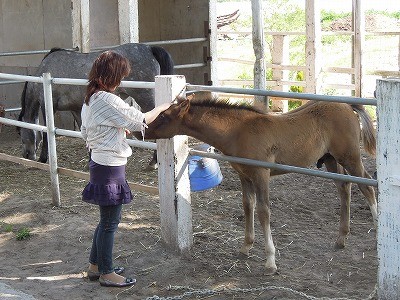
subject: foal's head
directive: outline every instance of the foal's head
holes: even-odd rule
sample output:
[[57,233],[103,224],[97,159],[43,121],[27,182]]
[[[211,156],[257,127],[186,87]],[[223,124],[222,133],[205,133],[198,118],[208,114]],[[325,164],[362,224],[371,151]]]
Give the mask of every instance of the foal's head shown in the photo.
[[[225,100],[219,100],[213,97],[197,99],[194,97],[188,96],[187,98],[179,99],[177,103],[171,105],[168,109],[161,113],[154,121],[150,123],[148,127],[145,131],[145,139],[149,139],[170,138],[176,135],[182,134],[183,130],[189,128],[191,123],[184,122],[185,116],[192,115],[196,112],[201,113],[213,111],[223,118],[228,118],[228,113],[237,112],[253,112],[265,114],[265,110],[244,104],[233,104]],[[135,133],[136,138],[141,138],[140,133]]]
[[[150,123],[145,131],[144,139],[155,139],[170,138],[180,133],[178,131],[182,122],[184,116],[190,108],[190,100],[185,99],[177,103],[173,104],[166,110],[160,113],[157,118]],[[135,131],[134,136],[137,138],[141,138],[141,133]]]

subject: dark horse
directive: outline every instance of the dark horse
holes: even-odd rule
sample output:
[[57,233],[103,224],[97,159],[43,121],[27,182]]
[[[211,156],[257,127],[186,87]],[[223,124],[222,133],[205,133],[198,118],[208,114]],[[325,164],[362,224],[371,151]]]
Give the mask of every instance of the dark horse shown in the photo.
[[[226,155],[302,167],[307,167],[317,162],[320,164],[324,163],[328,171],[367,178],[371,178],[364,168],[360,153],[360,137],[362,132],[364,146],[370,154],[375,154],[376,142],[373,126],[369,116],[361,105],[312,101],[288,113],[279,115],[267,113],[253,107],[212,100],[199,101],[187,99],[173,105],[157,117],[146,130],[145,137],[151,139],[170,138],[176,135],[188,135],[213,146]],[[283,171],[236,163],[230,163],[239,175],[242,187],[242,199],[245,218],[245,239],[240,251],[247,256],[254,243],[254,212],[256,208],[265,239],[266,263],[267,274],[276,273],[275,252],[270,225],[269,182],[271,176],[283,174]],[[350,210],[351,182],[335,181],[341,200],[339,234],[335,244],[342,249],[350,229]],[[369,185],[357,184],[366,198],[376,226],[377,206],[374,189]]]
[[[173,61],[169,53],[161,47],[130,43],[115,47],[110,49],[128,58],[132,68],[132,73],[124,80],[131,81],[141,81],[154,82],[155,75],[169,75],[173,73],[174,65]],[[91,68],[94,61],[100,53],[100,51],[85,54],[56,48],[54,48],[45,56],[37,70],[35,76],[41,77],[43,73],[50,72],[52,77],[59,78],[70,78],[87,79]],[[86,86],[53,85],[53,105],[54,111],[70,111],[80,127],[81,121],[80,113],[84,97],[86,90]],[[38,123],[39,117],[39,108],[41,108],[44,121],[45,121],[45,111],[43,89],[43,85],[35,83],[26,82],[23,91],[21,99],[21,111],[18,120],[31,123]],[[155,107],[154,89],[144,89],[120,88],[115,92],[125,98],[131,96],[145,113]],[[38,132],[20,127],[20,132],[22,143],[22,156],[32,160],[36,160],[36,152],[39,142]],[[48,154],[47,134],[44,132],[42,149],[39,160],[41,162],[47,162]]]

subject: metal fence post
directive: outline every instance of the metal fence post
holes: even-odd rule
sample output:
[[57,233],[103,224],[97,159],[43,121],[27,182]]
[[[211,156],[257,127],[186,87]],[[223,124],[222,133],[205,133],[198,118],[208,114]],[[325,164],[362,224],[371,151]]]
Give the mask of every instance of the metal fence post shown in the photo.
[[52,85],[51,87],[52,79],[50,73],[43,73],[43,86],[45,106],[46,116],[47,135],[48,143],[48,152],[51,182],[52,196],[52,202],[54,206],[60,206],[60,195],[59,184],[57,160],[55,132],[54,117],[53,107],[52,92]]
[[400,299],[400,186],[400,155],[399,151],[400,147],[400,124],[399,120],[400,112],[400,79],[387,79],[385,80],[377,80],[377,88],[376,92],[378,101],[377,109],[378,119],[377,169],[378,189],[378,222],[377,237],[378,263],[378,298],[383,300],[386,299]]

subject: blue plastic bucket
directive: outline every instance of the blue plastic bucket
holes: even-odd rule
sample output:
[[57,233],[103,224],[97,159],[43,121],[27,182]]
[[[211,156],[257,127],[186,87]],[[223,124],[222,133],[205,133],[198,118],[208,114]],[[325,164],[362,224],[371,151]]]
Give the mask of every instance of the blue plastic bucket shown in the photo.
[[[212,188],[218,185],[222,182],[223,177],[217,160],[215,159],[208,158],[195,155],[189,157],[189,173],[190,185],[191,191],[201,191]],[[213,152],[213,148],[206,144],[203,144],[193,148],[202,151]]]

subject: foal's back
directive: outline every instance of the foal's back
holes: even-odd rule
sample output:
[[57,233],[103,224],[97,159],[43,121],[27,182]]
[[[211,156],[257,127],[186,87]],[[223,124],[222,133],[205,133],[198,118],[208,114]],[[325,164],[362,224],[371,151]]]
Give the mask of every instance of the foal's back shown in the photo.
[[[253,137],[252,149],[246,149],[253,152],[256,159],[265,159],[285,164],[306,167],[314,163],[326,153],[330,153],[339,157],[351,149],[359,154],[359,146],[360,128],[357,116],[350,105],[341,103],[308,101],[308,103],[294,110],[284,114],[272,114],[260,115],[259,121],[254,121],[252,126],[258,127],[258,130],[252,130],[256,133]],[[243,135],[249,134],[249,132],[243,132]]]

